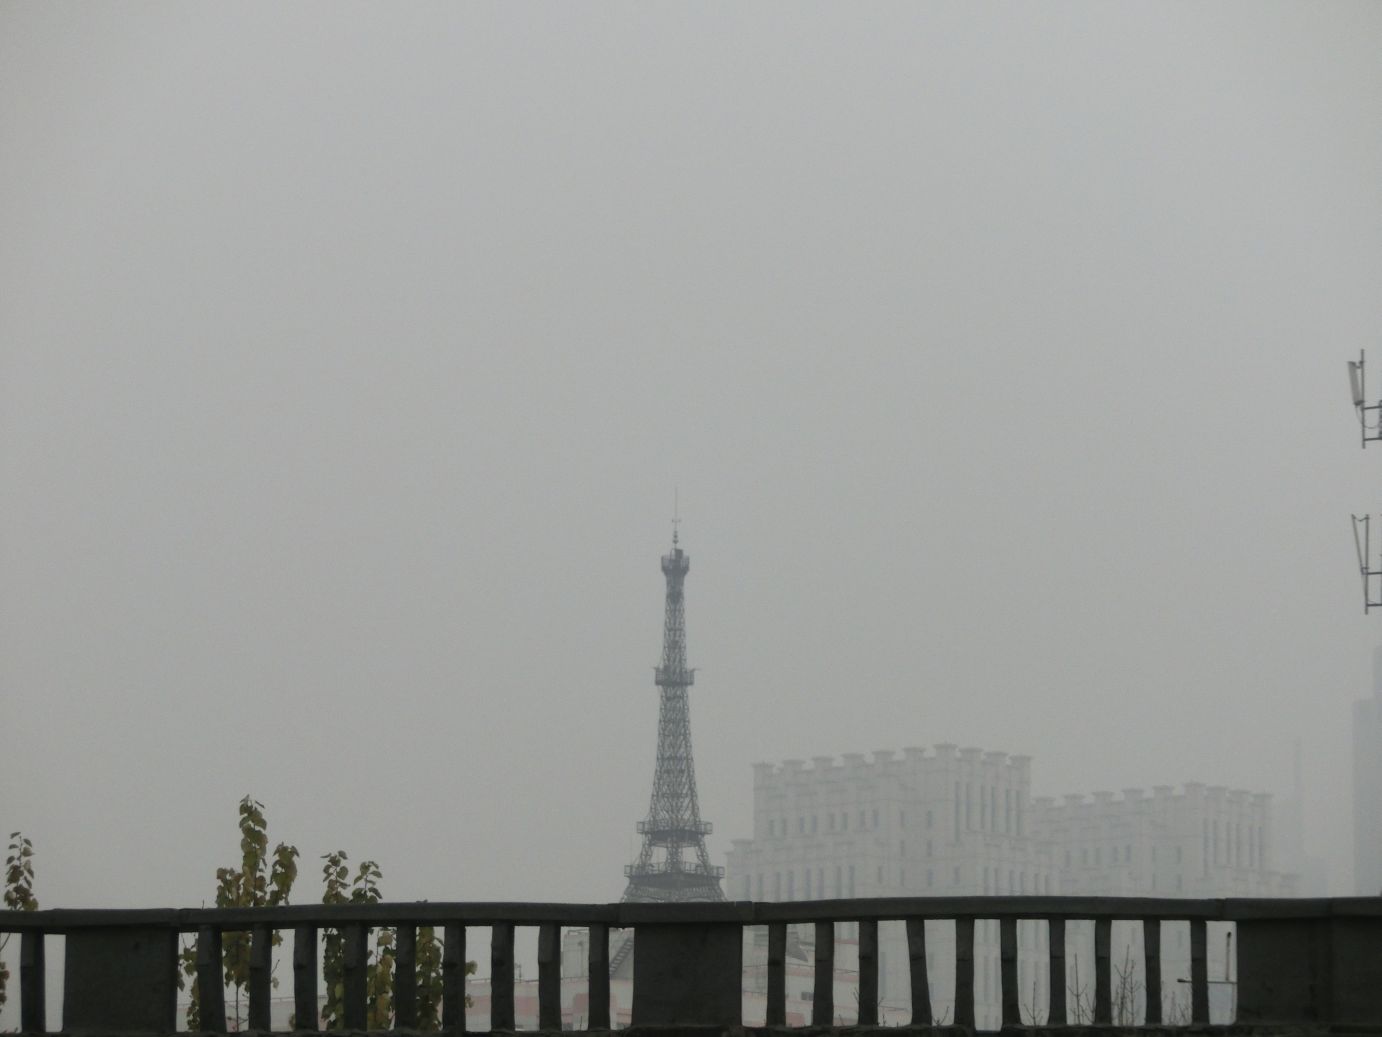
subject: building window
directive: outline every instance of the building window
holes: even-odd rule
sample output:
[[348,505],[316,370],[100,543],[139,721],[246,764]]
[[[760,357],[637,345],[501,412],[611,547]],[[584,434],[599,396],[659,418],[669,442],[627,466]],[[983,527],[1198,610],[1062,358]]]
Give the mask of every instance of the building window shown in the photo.
[[855,896],[855,868],[852,864],[848,866],[848,879],[849,887],[848,894],[851,899]]
[[841,816],[841,831],[848,831],[848,815],[847,811],[842,811]]
[[906,815],[905,811],[899,811],[899,827],[906,827]]
[[879,826],[879,813],[877,809],[873,809],[872,812],[872,827],[876,830]]
[[840,898],[844,896],[843,879],[843,868],[839,865],[835,865],[835,894],[836,898]]
[[812,899],[812,877],[810,868],[804,869],[803,883],[804,891],[803,899],[808,900]]
[[930,839],[926,839],[926,856],[929,857],[933,856],[933,841]]
[[899,856],[904,857],[906,856],[906,840],[901,840],[899,844]]
[[817,829],[817,816],[812,814],[811,819],[811,833],[816,835]]
[[774,901],[781,901],[781,872],[775,872],[773,879],[773,897]]
[[934,818],[934,811],[929,809],[926,811],[925,820],[926,828],[929,830],[933,828]]
[[747,900],[752,899],[751,876],[745,875],[743,879],[743,897]]
[[866,818],[865,811],[861,809],[858,816],[858,826],[860,830],[864,830],[866,827]]
[[934,881],[934,870],[928,867],[926,874],[926,885],[928,889],[933,887]]
[[787,901],[795,900],[795,871],[790,869],[787,873]]
[[762,901],[764,897],[764,873],[758,872],[756,879],[757,894],[756,899]]

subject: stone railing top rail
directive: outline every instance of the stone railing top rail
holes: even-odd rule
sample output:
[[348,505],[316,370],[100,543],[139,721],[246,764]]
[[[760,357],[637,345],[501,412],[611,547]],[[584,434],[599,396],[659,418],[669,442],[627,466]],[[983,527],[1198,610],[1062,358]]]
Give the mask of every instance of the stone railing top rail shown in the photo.
[[341,923],[426,925],[447,922],[482,926],[497,923],[632,926],[643,924],[721,924],[758,925],[783,922],[882,921],[915,918],[1185,920],[1224,921],[1382,918],[1382,896],[1342,898],[1246,898],[1200,899],[1058,896],[964,896],[952,897],[849,899],[768,903],[747,901],[676,904],[497,902],[394,902],[336,905],[309,904],[259,908],[49,909],[31,912],[0,912],[0,932],[40,931],[53,934],[97,927],[165,927],[190,932],[207,925],[225,928],[256,925],[287,928],[307,923]]

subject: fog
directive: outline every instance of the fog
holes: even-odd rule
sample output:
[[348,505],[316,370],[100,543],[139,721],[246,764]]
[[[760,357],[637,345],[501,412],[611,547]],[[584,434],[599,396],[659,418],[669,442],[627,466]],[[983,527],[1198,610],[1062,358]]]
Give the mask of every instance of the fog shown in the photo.
[[388,899],[617,900],[652,786],[665,550],[679,493],[700,804],[714,861],[751,828],[752,762],[945,742],[1031,754],[1037,794],[1201,781],[1287,794],[1294,739],[1303,743],[1309,837],[1339,893],[1350,892],[1349,703],[1367,692],[1381,616],[1364,616],[1347,517],[1381,504],[1382,450],[1360,451],[1343,363],[1382,343],[1382,8],[1374,4],[760,5],[3,6],[0,18],[0,826],[32,837],[43,906],[191,906],[213,899],[215,867],[236,861],[235,803],[248,792],[266,804],[270,835],[303,851],[298,901],[316,899],[317,857],[336,848],[379,862]]

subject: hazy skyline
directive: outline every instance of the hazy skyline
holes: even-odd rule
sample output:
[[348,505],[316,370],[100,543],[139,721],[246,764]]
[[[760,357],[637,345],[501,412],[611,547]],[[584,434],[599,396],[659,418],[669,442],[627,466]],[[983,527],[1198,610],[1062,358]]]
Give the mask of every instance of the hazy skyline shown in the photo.
[[713,861],[751,828],[752,762],[948,742],[1032,755],[1036,794],[1196,781],[1287,793],[1295,738],[1305,747],[1308,832],[1340,893],[1350,892],[1349,703],[1366,694],[1382,616],[1363,616],[1347,516],[1382,509],[1382,449],[1359,450],[1343,363],[1370,347],[1382,390],[1382,7],[1372,4],[90,6],[0,5],[0,582],[0,828],[32,837],[44,906],[193,905],[214,895],[214,868],[236,857],[235,804],[247,791],[266,803],[271,835],[303,850],[298,901],[318,897],[316,857],[338,847],[381,864],[388,899],[617,900],[653,779],[663,582],[674,486],[680,492],[697,776]]

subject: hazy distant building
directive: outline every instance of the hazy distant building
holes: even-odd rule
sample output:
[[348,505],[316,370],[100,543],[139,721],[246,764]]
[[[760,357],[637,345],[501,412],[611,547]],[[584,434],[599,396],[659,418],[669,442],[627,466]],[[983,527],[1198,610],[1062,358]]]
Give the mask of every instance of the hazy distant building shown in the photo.
[[1274,870],[1270,795],[1188,782],[1180,794],[1169,786],[1156,786],[1150,796],[1138,789],[1126,789],[1120,799],[1110,792],[1095,792],[1091,798],[1069,794],[1061,802],[1042,796],[1032,804],[1032,831],[1055,848],[1060,893],[1070,895],[1208,897],[1264,897],[1294,895],[1297,878]]
[[[735,840],[728,856],[726,892],[733,899],[780,901],[861,897],[1036,894],[1137,895],[1199,897],[1292,895],[1296,880],[1274,868],[1271,796],[1191,783],[1178,793],[1171,786],[1063,798],[1031,798],[1029,758],[941,743],[932,752],[920,748],[829,757],[754,765],[754,838]],[[983,922],[976,927],[976,1018],[980,1027],[997,1026],[999,1017],[997,925]],[[885,1003],[905,999],[908,989],[908,956],[899,934],[880,940],[880,993]],[[1045,926],[1032,923],[1021,926],[1019,960],[1022,990],[1046,991]],[[931,948],[933,991],[953,990],[953,937],[942,932]]]
[[1288,795],[1276,797],[1273,803],[1273,845],[1276,867],[1281,871],[1298,877],[1294,895],[1304,897],[1323,897],[1331,894],[1326,860],[1311,852],[1306,830],[1306,812],[1301,740],[1297,739],[1294,743],[1292,792]]
[[1353,781],[1355,890],[1358,894],[1371,896],[1382,893],[1382,647],[1374,651],[1372,697],[1353,703]]
[[[754,839],[735,840],[728,858],[726,892],[732,898],[778,901],[838,898],[1055,891],[1051,847],[1029,835],[1029,759],[1024,757],[940,744],[933,753],[919,748],[842,756],[814,758],[811,767],[800,760],[756,764],[754,770]],[[910,1004],[908,955],[902,933],[884,928],[879,942],[879,990],[884,1018]],[[976,1018],[981,1026],[996,1025],[998,978],[996,927],[984,922],[976,927]],[[954,1018],[945,991],[953,989],[953,931],[940,929],[929,934],[928,953],[938,1019]],[[1022,966],[1044,971],[1046,959],[1033,927],[1022,927]]]

